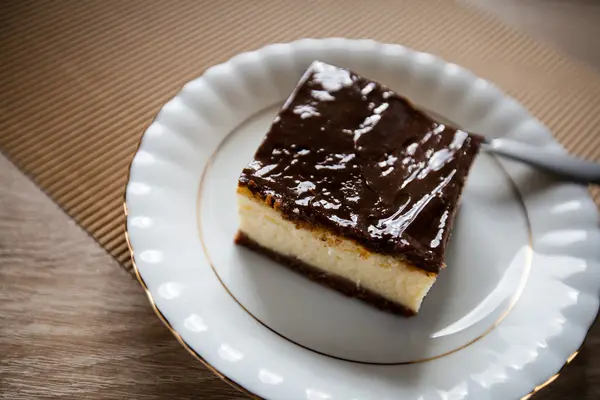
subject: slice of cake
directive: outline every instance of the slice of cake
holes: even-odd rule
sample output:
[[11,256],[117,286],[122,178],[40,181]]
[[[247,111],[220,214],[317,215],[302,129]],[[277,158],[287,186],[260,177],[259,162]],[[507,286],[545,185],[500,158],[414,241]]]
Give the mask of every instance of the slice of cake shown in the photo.
[[387,311],[408,315],[416,315],[424,298],[444,266],[444,253],[465,180],[479,148],[480,138],[438,123],[414,107],[405,99],[381,85],[347,70],[320,62],[313,62],[277,116],[248,166],[242,171],[238,184],[240,226],[235,242],[274,259],[313,280]]

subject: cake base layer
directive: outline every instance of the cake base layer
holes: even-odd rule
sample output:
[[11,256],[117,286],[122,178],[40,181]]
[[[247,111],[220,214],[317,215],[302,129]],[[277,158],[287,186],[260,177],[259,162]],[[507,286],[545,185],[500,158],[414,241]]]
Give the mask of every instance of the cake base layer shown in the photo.
[[309,265],[294,257],[285,256],[258,244],[242,232],[239,231],[235,239],[235,243],[266,256],[315,282],[340,292],[350,297],[356,298],[381,310],[395,314],[406,316],[414,316],[417,312],[400,304],[394,303],[375,293],[357,285],[353,282],[347,279],[331,274]]
[[[348,295],[361,298],[378,296],[377,304],[387,304],[380,309],[403,308],[411,312],[400,312],[405,315],[417,314],[423,299],[437,278],[437,274],[425,271],[415,267],[398,257],[384,254],[374,253],[352,240],[320,227],[284,218],[277,210],[273,208],[273,203],[255,196],[246,187],[238,187],[238,208],[240,220],[238,241],[242,244],[250,242],[255,244],[247,247],[264,249],[261,253],[267,252],[277,254],[279,260],[291,267],[289,260],[298,260],[293,264],[310,267],[310,278],[315,281],[325,280],[324,284]],[[303,268],[295,267],[296,271],[306,274]],[[389,307],[393,304],[398,307]]]

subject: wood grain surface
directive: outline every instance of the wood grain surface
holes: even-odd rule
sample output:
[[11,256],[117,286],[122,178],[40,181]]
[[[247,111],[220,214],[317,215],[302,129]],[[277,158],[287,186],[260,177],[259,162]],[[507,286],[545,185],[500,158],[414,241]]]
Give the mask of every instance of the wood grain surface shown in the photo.
[[[0,399],[39,399],[43,398],[94,399],[228,399],[244,398],[239,393],[208,371],[182,348],[155,316],[137,282],[69,217],[4,157],[0,155]],[[550,42],[600,70],[600,3],[591,1],[522,0],[467,0],[496,14],[501,18],[540,39]],[[600,325],[595,323],[578,357],[564,369],[557,381],[533,398],[548,400],[571,399],[600,399]]]
[[242,398],[239,392],[221,381],[188,354],[156,317],[137,281],[55,204],[5,158],[0,157],[0,399],[10,400],[51,398],[92,399],[203,399],[221,399]]

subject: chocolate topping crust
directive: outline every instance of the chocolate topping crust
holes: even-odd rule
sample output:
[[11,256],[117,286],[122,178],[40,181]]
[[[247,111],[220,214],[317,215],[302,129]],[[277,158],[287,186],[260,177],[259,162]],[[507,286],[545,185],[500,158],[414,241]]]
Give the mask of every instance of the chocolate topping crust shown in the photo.
[[424,270],[437,273],[444,265],[443,260],[451,226],[468,172],[481,145],[481,138],[439,123],[414,107],[405,99],[377,83],[361,77],[350,71],[315,61],[304,75],[292,94],[278,114],[251,162],[242,172],[238,183],[273,204],[286,218],[320,226],[356,241],[371,251],[398,256]]

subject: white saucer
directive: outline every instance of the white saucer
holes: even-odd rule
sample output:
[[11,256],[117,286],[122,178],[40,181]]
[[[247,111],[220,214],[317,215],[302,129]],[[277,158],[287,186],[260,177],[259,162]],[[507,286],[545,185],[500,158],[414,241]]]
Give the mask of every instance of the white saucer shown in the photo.
[[419,315],[409,319],[389,315],[315,284],[258,255],[232,244],[237,227],[235,192],[238,174],[249,160],[278,109],[311,61],[318,59],[350,69],[382,83],[467,130],[494,137],[508,136],[559,152],[564,151],[541,124],[517,103],[490,84],[460,67],[428,54],[366,40],[324,39],[273,45],[240,56],[206,71],[203,76],[185,85],[181,92],[163,108],[145,134],[132,164],[126,199],[128,234],[138,274],[154,305],[187,348],[226,379],[252,395],[276,399],[517,399],[529,394],[559,371],[578,349],[597,313],[600,282],[600,240],[596,209],[585,188],[557,182],[527,167],[480,154],[469,179],[455,226],[444,270],[426,300]]

